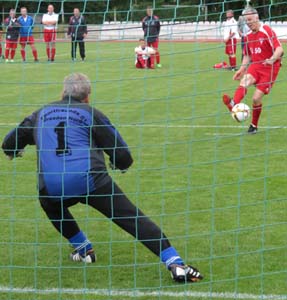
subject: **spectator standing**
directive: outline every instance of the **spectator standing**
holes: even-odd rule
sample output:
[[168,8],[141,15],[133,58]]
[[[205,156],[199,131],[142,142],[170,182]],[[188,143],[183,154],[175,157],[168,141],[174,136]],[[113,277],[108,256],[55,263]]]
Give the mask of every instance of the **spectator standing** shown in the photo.
[[42,19],[42,23],[44,26],[44,41],[46,44],[46,51],[48,59],[48,61],[53,62],[55,57],[56,51],[56,32],[58,20],[58,14],[55,14],[53,5],[49,4],[47,9],[47,13],[43,15]]
[[144,38],[145,38],[147,42],[147,46],[151,47],[156,50],[156,55],[155,55],[157,67],[160,68],[163,66],[160,63],[159,43],[160,26],[161,28],[159,17],[153,14],[153,10],[149,5],[146,10],[147,14],[143,19],[142,22],[142,28],[144,32]]
[[77,44],[79,44],[79,47],[80,55],[83,62],[85,59],[85,44],[84,40],[87,35],[87,27],[86,22],[84,16],[81,15],[79,9],[75,7],[73,13],[75,14],[70,18],[69,22],[68,33],[67,33],[71,38],[71,56],[73,61],[75,61],[76,60]]
[[[243,50],[244,52],[244,40],[247,34],[250,30],[246,23],[246,22],[243,15],[241,15],[238,19],[238,24],[237,22],[238,28],[238,32],[239,36],[241,39],[241,47],[242,53],[241,62],[242,60],[244,55]],[[244,10],[243,13],[241,14],[244,14]]]
[[27,9],[26,7],[22,7],[20,11],[21,11],[21,15],[18,19],[19,24],[21,25],[20,30],[20,39],[21,51],[22,61],[25,62],[26,60],[26,53],[25,49],[26,45],[30,45],[34,59],[35,62],[38,62],[38,55],[34,42],[33,31],[34,21],[32,17],[27,14]]
[[225,53],[228,55],[230,67],[231,70],[235,71],[236,67],[236,54],[237,34],[237,22],[234,17],[234,14],[232,10],[228,10],[227,12],[226,10],[226,20],[223,26],[223,31],[225,47]]
[[[15,9],[11,9],[9,13],[9,17],[5,19],[4,24],[6,28],[6,33],[5,54],[5,58],[6,62],[10,62],[13,63],[15,55],[19,37],[20,26],[21,26],[17,20],[16,15]],[[9,59],[10,56],[10,61]]]

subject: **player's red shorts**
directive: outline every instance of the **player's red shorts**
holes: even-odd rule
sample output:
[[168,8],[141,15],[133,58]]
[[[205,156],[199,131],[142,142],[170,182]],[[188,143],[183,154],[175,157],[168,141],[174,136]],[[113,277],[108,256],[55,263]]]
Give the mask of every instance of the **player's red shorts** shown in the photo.
[[153,69],[154,67],[154,57],[153,55],[148,58],[149,59],[145,59],[140,55],[139,54],[135,63],[136,68],[141,68],[139,69],[145,68],[149,68]]
[[49,42],[55,42],[56,38],[56,30],[54,29],[50,30],[48,29],[44,29],[44,42],[48,43]]
[[5,43],[6,43],[5,48],[8,49],[16,49],[18,44],[18,40],[6,40]]
[[151,47],[155,49],[158,49],[159,39],[155,40],[157,41],[151,42],[147,42],[147,44],[150,48]]
[[255,78],[256,82],[255,84],[257,89],[258,89],[264,93],[264,94],[268,94],[270,91],[274,83],[275,82],[280,69],[280,65],[273,65],[275,66],[268,65],[264,65],[261,63],[257,64],[251,64],[248,68],[246,73],[251,75]]
[[20,37],[20,45],[24,46],[30,44],[28,45],[33,44],[34,44],[34,37],[32,36],[28,36],[24,37]]
[[230,39],[224,44],[226,44],[225,49],[225,54],[230,55],[235,55],[236,53],[236,48],[237,40],[233,38],[234,39]]

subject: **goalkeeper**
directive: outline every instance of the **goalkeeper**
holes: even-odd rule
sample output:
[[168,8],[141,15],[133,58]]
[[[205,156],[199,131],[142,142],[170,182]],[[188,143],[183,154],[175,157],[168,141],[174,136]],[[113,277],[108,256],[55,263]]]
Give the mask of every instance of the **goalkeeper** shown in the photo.
[[189,265],[185,265],[182,259],[160,228],[141,212],[141,210],[134,206],[109,175],[107,171],[104,159],[104,152],[108,155],[111,166],[124,172],[131,166],[133,160],[127,145],[119,133],[104,114],[89,105],[89,98],[91,91],[91,83],[86,75],[79,73],[74,73],[64,78],[64,86],[62,94],[62,100],[48,104],[24,119],[21,123],[6,136],[2,145],[4,153],[11,159],[21,155],[26,145],[36,145],[38,158],[38,178],[39,198],[42,207],[54,226],[70,243],[75,250],[70,254],[70,260],[91,263],[96,262],[96,256],[92,245],[71,214],[69,207],[78,203],[86,204],[96,209],[140,241],[164,263],[175,281],[182,282],[195,282],[201,280],[202,276],[197,269]]

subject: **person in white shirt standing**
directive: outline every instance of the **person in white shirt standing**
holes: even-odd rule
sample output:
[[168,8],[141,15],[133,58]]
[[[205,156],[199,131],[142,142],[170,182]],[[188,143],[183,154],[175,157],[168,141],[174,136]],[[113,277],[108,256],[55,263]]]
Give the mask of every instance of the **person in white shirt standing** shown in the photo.
[[56,32],[58,20],[58,14],[54,14],[54,6],[50,4],[49,4],[47,9],[47,13],[43,15],[42,22],[44,26],[44,41],[46,44],[46,50],[47,56],[49,61],[53,62],[55,57],[56,51],[55,45],[56,37]]
[[248,7],[244,10],[243,10],[242,14],[238,19],[238,33],[241,39],[241,45],[242,53],[241,62],[243,59],[244,53],[244,45],[245,45],[244,41],[247,34],[250,30],[243,16],[245,11]]
[[140,39],[139,41],[140,45],[135,48],[136,59],[135,64],[136,68],[140,68],[141,69],[145,68],[154,69],[154,62],[156,51],[156,50],[151,47],[148,47],[146,43],[145,39]]
[[235,71],[236,67],[236,46],[238,33],[237,32],[237,22],[234,17],[234,14],[232,10],[228,10],[227,12],[226,10],[226,21],[223,26],[224,32],[223,30],[223,35],[225,46],[225,53],[228,55],[229,59],[230,69]]

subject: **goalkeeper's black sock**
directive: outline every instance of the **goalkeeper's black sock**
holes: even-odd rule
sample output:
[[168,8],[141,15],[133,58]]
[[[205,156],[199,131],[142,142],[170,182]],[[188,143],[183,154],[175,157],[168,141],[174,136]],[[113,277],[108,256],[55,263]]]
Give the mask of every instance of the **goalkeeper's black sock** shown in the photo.
[[169,270],[169,266],[173,264],[182,265],[184,265],[184,263],[182,259],[179,255],[174,247],[169,247],[162,251],[160,255],[161,260],[166,266]]

